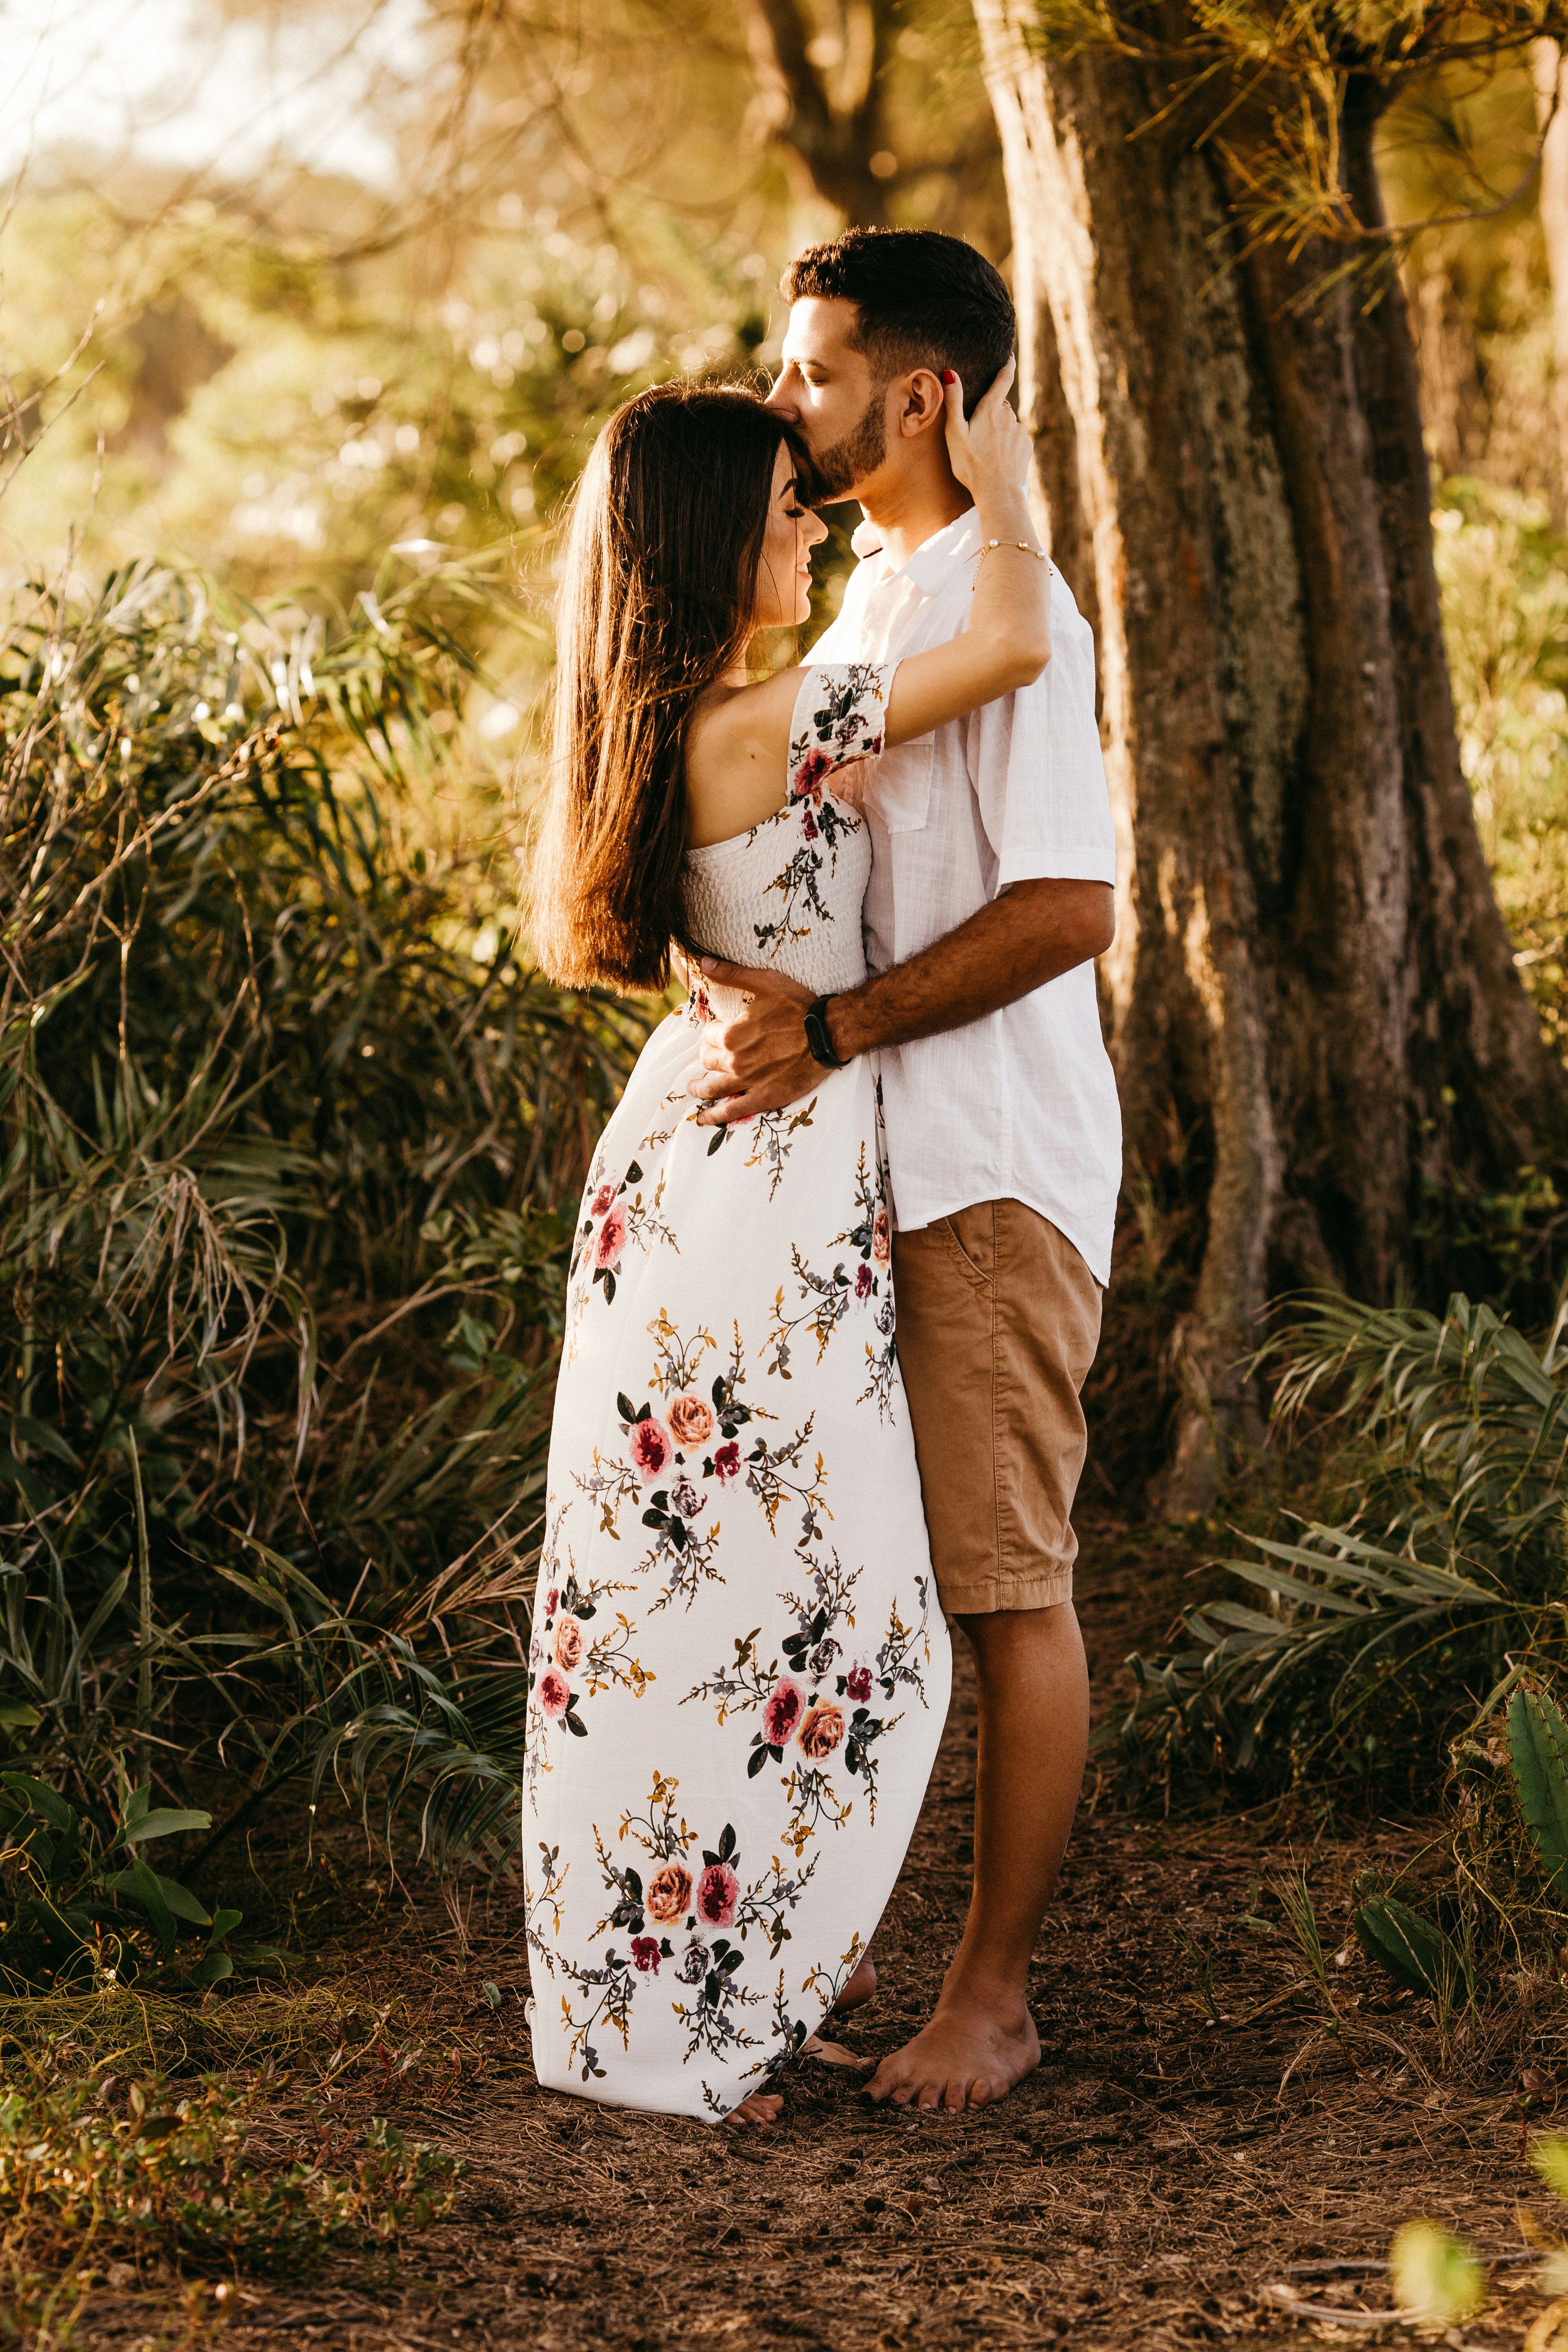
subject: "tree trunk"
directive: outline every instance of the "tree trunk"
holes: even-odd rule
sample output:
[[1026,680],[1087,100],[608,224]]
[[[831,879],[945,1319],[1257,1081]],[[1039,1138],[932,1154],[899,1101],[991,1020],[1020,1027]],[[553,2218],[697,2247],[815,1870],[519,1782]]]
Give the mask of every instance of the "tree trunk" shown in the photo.
[[[1243,1367],[1270,1294],[1304,1281],[1337,1280],[1376,1298],[1418,1260],[1423,1207],[1457,1176],[1496,1187],[1564,1133],[1568,1097],[1512,967],[1458,761],[1439,620],[1414,352],[1397,284],[1369,311],[1361,288],[1299,305],[1322,257],[1266,247],[1243,261],[1219,158],[1172,123],[1145,129],[1168,95],[1145,68],[1103,53],[1049,63],[1030,43],[1030,0],[975,0],[1013,212],[1024,412],[1034,428],[1061,567],[1098,626],[1107,760],[1121,846],[1117,940],[1108,962],[1109,1020],[1133,1160],[1169,1193],[1177,1159],[1203,1192],[1203,1234],[1190,1307],[1176,1338],[1186,1392],[1166,1499],[1176,1509],[1201,1508],[1214,1494],[1228,1437],[1258,1434],[1256,1394]],[[1348,184],[1364,222],[1378,217],[1370,94],[1352,86],[1343,128]]]
[[1539,207],[1552,291],[1553,364],[1552,404],[1555,440],[1552,474],[1553,501],[1560,521],[1568,511],[1568,74],[1557,42],[1544,37],[1532,44],[1539,115],[1546,124],[1542,153]]
[[[1417,360],[1421,406],[1426,442],[1437,475],[1442,478],[1479,472],[1487,458],[1490,421],[1488,400],[1478,357],[1474,312],[1451,266],[1442,254],[1427,258],[1417,252],[1416,265],[1407,282]],[[1547,468],[1555,477],[1555,460]]]

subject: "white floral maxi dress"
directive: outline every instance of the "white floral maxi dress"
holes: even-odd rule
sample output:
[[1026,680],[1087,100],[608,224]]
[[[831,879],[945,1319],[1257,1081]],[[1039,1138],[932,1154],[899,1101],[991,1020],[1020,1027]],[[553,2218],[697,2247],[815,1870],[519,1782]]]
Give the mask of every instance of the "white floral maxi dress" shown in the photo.
[[[875,1930],[912,1835],[946,1711],[951,1653],[934,1588],[914,1444],[898,1369],[875,1073],[862,1057],[785,1110],[732,1128],[699,1128],[685,1087],[708,1006],[700,992],[650,1038],[600,1145],[583,1200],[552,1432],[545,1541],[535,1608],[523,1838],[535,2067],[541,2084],[634,2107],[719,2119],[768,2081],[821,2021]],[[881,751],[889,665],[813,667],[795,706],[787,805],[747,835],[689,854],[685,880],[692,933],[709,952],[787,972],[825,993],[864,978],[860,911],[871,857],[865,824],[823,787],[833,772]]]

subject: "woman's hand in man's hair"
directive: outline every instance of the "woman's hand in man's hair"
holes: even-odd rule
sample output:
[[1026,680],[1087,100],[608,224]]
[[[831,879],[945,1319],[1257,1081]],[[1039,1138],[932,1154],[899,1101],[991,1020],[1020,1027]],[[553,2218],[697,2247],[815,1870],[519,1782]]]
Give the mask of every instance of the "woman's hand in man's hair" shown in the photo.
[[945,430],[949,460],[956,477],[983,507],[988,495],[1006,497],[1022,492],[1028,479],[1032,446],[1029,433],[1007,399],[1016,375],[1016,360],[1010,356],[967,420],[964,415],[964,385],[951,369],[943,372],[946,409]]

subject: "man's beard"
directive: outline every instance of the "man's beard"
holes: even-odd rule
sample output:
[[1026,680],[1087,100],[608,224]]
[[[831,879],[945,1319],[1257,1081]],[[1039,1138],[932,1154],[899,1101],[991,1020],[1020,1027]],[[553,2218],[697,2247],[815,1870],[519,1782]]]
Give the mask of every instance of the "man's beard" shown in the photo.
[[878,388],[853,429],[819,455],[813,456],[812,504],[831,503],[852,495],[855,487],[881,466],[885,453],[884,388]]

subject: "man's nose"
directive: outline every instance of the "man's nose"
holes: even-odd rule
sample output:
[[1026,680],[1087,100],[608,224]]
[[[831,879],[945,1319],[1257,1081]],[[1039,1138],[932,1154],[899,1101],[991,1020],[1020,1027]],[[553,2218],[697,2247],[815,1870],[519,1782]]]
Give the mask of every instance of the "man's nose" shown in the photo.
[[766,397],[763,404],[773,411],[793,416],[797,412],[797,404],[789,388],[788,371],[776,378]]

